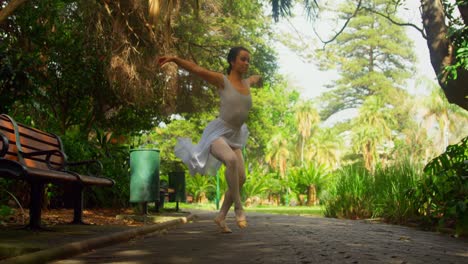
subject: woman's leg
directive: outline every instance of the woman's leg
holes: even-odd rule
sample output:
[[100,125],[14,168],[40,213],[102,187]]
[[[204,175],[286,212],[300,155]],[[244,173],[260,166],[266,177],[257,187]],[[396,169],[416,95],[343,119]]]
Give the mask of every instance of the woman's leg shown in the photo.
[[[238,173],[239,195],[246,180],[246,176],[244,162],[242,153],[241,149],[235,149],[234,151],[237,157],[238,163]],[[235,210],[237,224],[240,228],[244,228],[247,227],[247,221],[245,213],[243,209],[242,208],[240,209],[236,209],[236,212]]]
[[[242,153],[240,149],[235,149],[234,152],[236,154],[238,162],[238,176],[239,182],[238,180],[239,188],[239,193],[241,192],[243,184],[245,183],[246,177],[244,163]],[[224,199],[219,213],[219,217],[224,220],[226,216],[233,202],[233,201],[230,190],[228,189],[225,194]]]
[[[238,221],[241,220],[245,222],[245,216],[243,212],[242,203],[241,203],[239,190],[240,182],[239,171],[243,171],[243,167],[242,160],[239,160],[238,154],[227,144],[223,138],[219,138],[211,144],[211,154],[224,163],[226,167],[225,175],[228,186],[228,190],[225,195],[225,199],[223,203],[222,207],[218,216],[215,220],[222,229],[222,227],[220,221],[224,220],[228,210],[231,204],[234,203],[235,210],[236,214],[236,218]],[[240,165],[242,165],[242,170],[240,169]]]

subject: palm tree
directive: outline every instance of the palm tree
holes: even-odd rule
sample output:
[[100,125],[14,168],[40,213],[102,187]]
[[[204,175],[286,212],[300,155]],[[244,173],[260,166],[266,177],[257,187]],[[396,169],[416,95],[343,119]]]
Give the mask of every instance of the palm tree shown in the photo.
[[318,200],[317,196],[320,191],[323,190],[328,179],[328,171],[325,165],[318,164],[317,162],[308,162],[304,167],[298,168],[293,169],[290,173],[290,181],[293,188],[298,194],[304,193],[305,190],[307,194],[307,206],[310,206],[318,204]]
[[193,195],[194,199],[194,201],[198,203],[202,202],[207,199],[206,198],[206,194],[211,191],[215,190],[215,185],[213,185],[210,181],[209,177],[203,176],[198,174],[192,177],[188,177],[187,180],[186,184],[187,192]]
[[466,136],[466,132],[468,128],[468,112],[462,108],[448,102],[445,96],[439,87],[438,84],[431,80],[426,78],[421,78],[417,80],[417,85],[431,90],[431,93],[419,103],[420,115],[422,115],[421,125],[426,128],[426,131],[430,134],[427,136],[431,137],[431,132],[434,131],[435,123],[439,134],[436,134],[435,146],[442,146],[433,150],[440,153],[444,152],[448,145],[457,142],[462,138]]
[[377,148],[381,146],[385,139],[391,139],[392,133],[391,127],[394,125],[395,121],[394,117],[391,113],[391,109],[385,106],[382,99],[377,96],[370,96],[365,101],[359,111],[359,116],[354,121],[354,132],[353,141],[355,147],[362,155],[366,169],[370,171],[374,171],[378,156]]
[[266,158],[265,156],[266,161],[273,169],[278,170],[282,179],[286,175],[287,163],[289,156],[290,158],[289,144],[287,138],[280,132],[273,136],[267,144],[266,149]]
[[341,138],[335,130],[331,128],[321,128],[316,130],[316,131],[310,139],[306,145],[311,149],[307,153],[306,159],[309,161],[313,160],[319,164],[325,165],[331,168],[337,168],[339,165],[340,155],[343,143]]
[[[288,160],[291,154],[289,140],[284,136],[282,132],[279,132],[273,136],[267,144],[266,149],[266,156],[265,158],[267,163],[275,170],[276,170],[279,175],[279,182],[288,182],[286,171],[288,166]],[[285,188],[281,187],[281,192],[285,189],[286,197],[286,204],[288,200],[290,192],[290,188],[288,186]],[[285,186],[282,183],[281,186]]]
[[443,152],[449,144],[449,125],[450,127],[449,113],[450,105],[444,95],[442,90],[433,88],[428,98],[424,101],[424,105],[427,109],[427,113],[423,116],[426,120],[430,120],[431,117],[435,118],[436,122],[437,122],[440,134],[439,134],[441,142],[442,147],[441,151]]
[[253,164],[251,171],[247,174],[247,179],[242,189],[244,196],[245,194],[246,202],[250,198],[252,198],[256,196],[262,198],[266,198],[266,193],[271,190],[270,185],[273,179],[269,177],[270,175],[266,172],[264,167],[257,164]]
[[[273,16],[276,21],[278,21],[279,17],[282,16],[282,17],[287,16],[291,16],[291,10],[296,2],[297,1],[289,0],[270,0],[272,7]],[[317,0],[303,0],[303,5],[306,11],[306,13],[311,19],[315,14],[317,10],[318,12],[318,5]]]
[[312,132],[312,129],[317,126],[320,121],[320,117],[317,111],[311,104],[308,100],[297,105],[295,114],[298,129],[300,137],[300,144],[301,166],[304,166],[304,149],[305,143],[309,138]]

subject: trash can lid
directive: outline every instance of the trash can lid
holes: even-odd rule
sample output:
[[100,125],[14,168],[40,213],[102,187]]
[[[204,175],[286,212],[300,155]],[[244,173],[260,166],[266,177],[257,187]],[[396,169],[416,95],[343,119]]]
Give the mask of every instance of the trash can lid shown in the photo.
[[137,151],[155,151],[160,152],[160,150],[158,149],[142,148],[138,149],[130,149],[130,152]]

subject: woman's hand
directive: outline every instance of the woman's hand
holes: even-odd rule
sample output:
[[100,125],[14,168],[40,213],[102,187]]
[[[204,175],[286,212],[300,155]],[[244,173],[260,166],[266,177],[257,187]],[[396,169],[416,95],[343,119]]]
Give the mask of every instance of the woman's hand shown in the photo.
[[251,86],[254,87],[262,87],[263,85],[263,81],[262,76],[258,75],[253,75],[249,77],[249,81]]
[[175,59],[175,57],[169,56],[162,56],[158,58],[158,62],[159,66],[163,66],[165,64],[169,62],[173,62]]

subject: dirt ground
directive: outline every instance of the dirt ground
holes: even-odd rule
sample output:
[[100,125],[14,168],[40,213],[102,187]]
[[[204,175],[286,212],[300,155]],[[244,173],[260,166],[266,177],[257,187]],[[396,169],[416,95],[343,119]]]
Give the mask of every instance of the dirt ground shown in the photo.
[[[143,222],[115,218],[118,215],[130,215],[136,213],[131,209],[109,209],[89,209],[83,211],[83,219],[85,223],[96,225],[107,225],[144,226]],[[43,210],[41,220],[43,225],[48,226],[70,223],[73,219],[73,209],[51,209],[47,210]],[[0,225],[5,226],[11,226],[24,225],[29,222],[29,211],[25,208],[24,213],[20,210],[15,210],[15,213],[7,218],[0,222]]]

